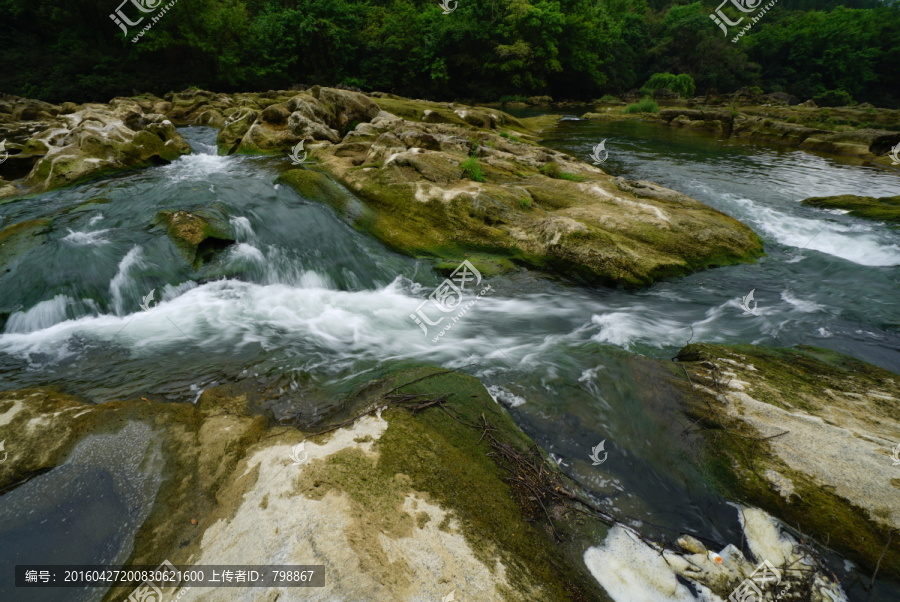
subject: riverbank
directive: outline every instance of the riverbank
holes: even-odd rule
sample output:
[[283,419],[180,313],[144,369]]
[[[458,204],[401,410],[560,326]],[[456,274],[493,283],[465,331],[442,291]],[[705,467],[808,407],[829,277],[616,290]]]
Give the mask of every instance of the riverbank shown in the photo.
[[888,167],[896,166],[889,152],[900,143],[900,110],[857,108],[820,108],[813,106],[792,106],[734,105],[722,108],[721,103],[711,104],[692,103],[688,106],[680,106],[670,102],[656,112],[625,113],[619,104],[595,106],[593,111],[582,114],[583,119],[602,121],[645,120],[667,125],[709,132],[724,137],[742,138],[807,150],[856,157],[872,163]]

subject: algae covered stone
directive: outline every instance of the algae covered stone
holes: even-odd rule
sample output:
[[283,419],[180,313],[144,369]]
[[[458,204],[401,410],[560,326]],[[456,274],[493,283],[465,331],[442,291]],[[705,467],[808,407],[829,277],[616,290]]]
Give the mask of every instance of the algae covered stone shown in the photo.
[[219,215],[213,210],[195,213],[184,211],[161,211],[157,216],[157,222],[165,226],[170,237],[184,258],[191,264],[198,268],[205,261],[209,259],[217,252],[229,246],[235,242],[230,233],[223,216]]
[[[155,449],[146,464],[161,481],[157,492],[138,501],[144,511],[152,509],[140,525],[126,564],[158,564],[163,557],[179,567],[215,564],[324,564],[327,568],[325,595],[344,599],[439,600],[454,590],[461,599],[520,600],[607,599],[579,558],[596,533],[569,516],[553,511],[560,542],[556,541],[541,510],[508,480],[508,468],[499,465],[489,440],[493,438],[525,454],[533,445],[475,378],[439,368],[423,367],[394,373],[366,384],[338,405],[343,409],[318,425],[301,428],[271,424],[255,410],[252,399],[237,385],[224,385],[205,391],[196,405],[127,400],[96,405],[43,389],[0,392],[0,409],[9,420],[9,461],[0,465],[0,487],[9,487],[58,466],[79,442],[100,432],[118,435],[136,427],[153,432]],[[246,594],[240,589],[222,588],[216,590],[216,600],[239,600]],[[130,588],[118,588],[106,594],[113,600],[129,596]],[[284,588],[267,590],[273,596],[286,595]]]
[[853,216],[882,221],[896,223],[900,222],[900,196],[878,198],[852,195],[838,195],[829,197],[813,197],[802,200],[802,204],[813,207],[825,209],[841,209],[846,210]]

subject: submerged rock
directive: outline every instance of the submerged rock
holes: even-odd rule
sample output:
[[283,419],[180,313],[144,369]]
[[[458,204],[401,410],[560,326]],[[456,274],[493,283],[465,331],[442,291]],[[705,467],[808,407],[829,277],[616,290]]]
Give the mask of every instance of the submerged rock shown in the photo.
[[748,345],[734,346],[695,344],[682,349],[678,357],[689,374],[692,394],[688,402],[688,413],[707,427],[708,448],[706,456],[710,472],[729,493],[759,506],[808,533],[816,533],[820,541],[844,553],[870,572],[879,564],[881,573],[900,576],[900,541],[887,535],[900,527],[900,484],[896,464],[892,465],[892,449],[900,443],[900,376],[829,350],[806,347],[791,349],[770,349]]
[[824,209],[843,209],[848,211],[850,215],[870,219],[889,222],[900,222],[900,196],[878,198],[852,195],[839,195],[828,197],[813,197],[802,200],[801,204]]
[[31,249],[45,242],[52,223],[50,219],[35,219],[14,224],[0,230],[0,273],[12,270],[7,266],[26,253]]

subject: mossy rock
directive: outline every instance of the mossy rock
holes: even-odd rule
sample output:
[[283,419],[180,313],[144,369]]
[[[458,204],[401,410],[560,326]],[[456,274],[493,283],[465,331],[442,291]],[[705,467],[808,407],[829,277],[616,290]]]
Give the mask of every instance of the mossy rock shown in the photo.
[[354,196],[332,180],[328,175],[321,172],[307,169],[290,169],[280,174],[277,181],[288,185],[304,198],[326,204],[333,208],[353,225],[362,228],[370,226],[374,218],[373,213]]
[[[544,511],[524,488],[517,487],[516,466],[496,457],[496,443],[522,454],[538,453],[548,471],[561,476],[555,464],[538,451],[476,378],[433,367],[420,367],[391,373],[358,389],[329,420],[344,426],[326,431],[272,425],[254,411],[240,383],[207,389],[196,405],[133,400],[96,404],[45,389],[0,392],[0,411],[10,418],[9,461],[0,464],[0,489],[14,487],[63,463],[73,446],[90,434],[115,433],[133,421],[152,427],[160,451],[162,482],[154,498],[142,501],[153,507],[137,534],[127,564],[156,564],[165,557],[177,566],[211,563],[209,557],[221,557],[223,547],[241,546],[242,559],[248,564],[275,564],[286,559],[329,566],[328,587],[345,599],[419,600],[425,588],[435,600],[454,589],[465,599],[609,600],[581,561],[585,548],[605,535],[605,529],[552,506],[545,509],[554,517],[555,540]],[[417,409],[392,405],[376,413],[372,410],[397,401],[389,395],[400,395],[431,407]],[[108,591],[106,600],[122,600],[132,587]],[[296,446],[302,442],[307,448],[301,455]]]
[[236,242],[232,237],[224,219],[213,212],[195,213],[184,211],[160,211],[154,223],[164,225],[170,237],[181,254],[189,264],[197,268],[210,259],[216,254]]
[[900,577],[900,542],[895,537],[888,546],[888,532],[900,528],[899,481],[891,478],[891,448],[900,439],[900,379],[897,374],[830,350],[802,346],[791,349],[771,349],[749,345],[734,346],[695,344],[683,348],[677,357],[690,375],[690,381],[683,381],[688,414],[705,427],[705,467],[711,479],[720,486],[725,494],[758,506],[840,552],[870,572],[880,563],[880,574]]
[[852,195],[838,195],[827,197],[815,197],[804,199],[801,203],[808,206],[825,209],[841,209],[848,210],[850,215],[863,218],[894,223],[900,223],[900,196],[878,198]]

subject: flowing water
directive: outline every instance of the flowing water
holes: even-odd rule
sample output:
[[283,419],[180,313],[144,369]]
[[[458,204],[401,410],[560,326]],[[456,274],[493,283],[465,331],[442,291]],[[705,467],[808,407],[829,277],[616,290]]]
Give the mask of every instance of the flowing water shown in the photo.
[[[636,364],[631,353],[667,359],[689,340],[786,346],[802,343],[834,349],[896,371],[900,366],[900,305],[897,300],[900,234],[882,224],[798,205],[801,198],[842,193],[900,195],[900,176],[889,170],[855,165],[802,152],[717,141],[709,136],[640,123],[602,124],[562,121],[545,143],[588,161],[591,147],[604,138],[610,155],[603,168],[612,174],[653,181],[688,194],[748,224],[764,239],[767,253],[758,263],[706,271],[636,292],[576,286],[527,271],[486,279],[493,288],[435,343],[409,317],[442,279],[427,263],[398,255],[345,224],[331,209],[274,183],[279,172],[292,166],[282,157],[216,156],[214,129],[183,128],[195,152],[168,165],[134,172],[0,206],[0,226],[43,217],[54,219],[48,242],[31,250],[0,278],[0,312],[11,313],[0,336],[0,390],[49,385],[99,402],[140,397],[194,403],[209,386],[241,381],[256,388],[258,409],[277,420],[320,421],[360,384],[398,368],[426,363],[456,368],[478,376],[518,423],[611,512],[657,538],[688,532],[719,543],[741,543],[736,511],[710,487],[691,462],[692,441],[683,436],[655,374]],[[215,212],[229,224],[234,243],[195,272],[179,255],[155,218],[160,210]],[[22,520],[15,540],[32,544],[11,550],[11,558],[58,563],[73,557],[64,545]],[[77,479],[55,470],[34,479],[32,487],[84,488],[85,472]],[[127,555],[132,532],[89,557],[77,556],[85,565]],[[8,534],[22,501],[0,496],[0,528]],[[754,288],[758,315],[744,316],[738,302]],[[588,453],[603,440],[609,460],[593,467]],[[900,595],[900,590],[883,583],[871,600]],[[87,499],[70,509],[76,520],[93,512]],[[853,580],[836,559],[835,570]],[[110,489],[98,482],[98,497]],[[136,517],[118,514],[131,525]]]

